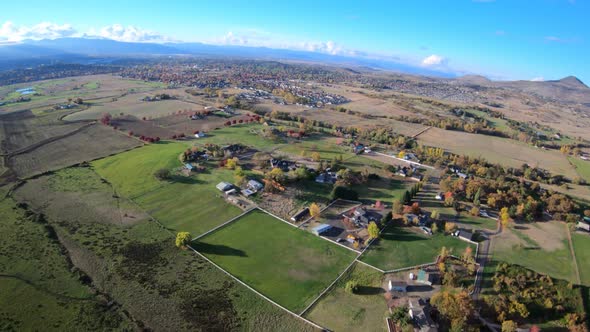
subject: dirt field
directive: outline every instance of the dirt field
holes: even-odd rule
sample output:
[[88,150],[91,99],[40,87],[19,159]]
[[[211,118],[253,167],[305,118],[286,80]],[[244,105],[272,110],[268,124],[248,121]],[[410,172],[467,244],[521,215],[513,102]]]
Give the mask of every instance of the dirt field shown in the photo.
[[482,157],[493,163],[498,163],[512,167],[519,167],[524,163],[546,169],[556,174],[560,174],[570,178],[577,176],[575,170],[569,163],[566,157],[561,152],[538,149],[525,144],[503,138],[480,135],[454,131],[447,131],[436,128],[431,129],[420,135],[418,140],[422,143],[429,146],[441,147],[453,153],[469,155],[475,157]]
[[141,145],[142,143],[135,139],[126,136],[110,128],[97,124],[86,128],[71,136],[51,142],[33,150],[8,158],[8,166],[15,172],[18,177],[23,178],[42,173],[50,170],[54,170],[80,163],[84,161],[88,161],[133,148]]
[[111,122],[112,125],[117,127],[120,130],[125,133],[132,132],[137,136],[141,136],[142,135],[152,137],[168,138],[177,133],[174,132],[174,131],[164,128],[158,125],[153,121],[146,121],[139,119],[134,116],[130,115],[125,115],[114,118]]
[[65,123],[57,119],[67,113],[61,112],[57,112],[43,116],[35,116],[29,111],[24,111],[7,114],[0,116],[0,152],[5,153],[10,153],[50,138],[65,135],[74,131],[84,126],[84,123]]

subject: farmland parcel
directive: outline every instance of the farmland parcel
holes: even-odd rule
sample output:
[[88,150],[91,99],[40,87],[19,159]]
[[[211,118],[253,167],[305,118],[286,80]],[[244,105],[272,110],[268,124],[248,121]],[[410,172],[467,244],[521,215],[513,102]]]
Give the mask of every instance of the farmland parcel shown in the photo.
[[301,311],[351,263],[355,256],[353,252],[293,227],[259,210],[254,210],[232,223],[194,242],[194,248],[232,274],[278,303],[295,312]]

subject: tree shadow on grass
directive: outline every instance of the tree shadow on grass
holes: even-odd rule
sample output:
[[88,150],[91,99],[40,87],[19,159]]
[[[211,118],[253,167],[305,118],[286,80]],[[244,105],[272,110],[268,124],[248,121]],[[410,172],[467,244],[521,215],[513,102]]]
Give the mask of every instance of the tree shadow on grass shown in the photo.
[[171,177],[170,182],[173,183],[192,184],[202,184],[205,182],[203,181],[202,181],[197,178],[191,176],[191,177],[182,176],[178,175],[175,175]]
[[423,237],[413,233],[402,230],[401,231],[399,227],[397,227],[392,230],[388,231],[382,233],[381,238],[385,240],[392,241],[401,241],[405,242],[414,241],[423,241],[427,239]]
[[428,292],[433,290],[433,287],[428,285],[410,285],[407,287],[407,291],[410,292]]
[[246,253],[242,250],[229,247],[225,245],[218,245],[205,243],[203,242],[196,241],[192,244],[196,250],[206,255],[209,254],[224,256],[231,256],[248,257]]
[[384,289],[380,287],[366,286],[359,286],[355,293],[355,294],[360,295],[376,295],[380,294],[385,293],[385,290]]

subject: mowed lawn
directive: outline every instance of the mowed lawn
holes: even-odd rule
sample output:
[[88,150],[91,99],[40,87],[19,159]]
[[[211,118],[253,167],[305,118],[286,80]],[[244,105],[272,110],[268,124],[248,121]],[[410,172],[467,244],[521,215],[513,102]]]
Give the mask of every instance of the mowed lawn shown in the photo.
[[475,253],[475,246],[459,239],[448,235],[438,234],[431,236],[423,235],[407,227],[391,224],[383,230],[379,240],[372,244],[365,252],[360,259],[364,262],[386,271],[423,264],[434,262],[442,247],[452,250],[452,254],[459,255],[464,251],[467,246],[472,246]]
[[254,210],[234,222],[200,239],[193,244],[194,248],[241,280],[278,303],[295,312],[300,312],[348,266],[355,259],[355,253],[289,225],[260,210]]
[[590,236],[587,234],[574,232],[572,235],[572,240],[581,280],[582,284],[586,286],[590,286]]
[[131,199],[166,226],[173,231],[189,231],[193,236],[201,234],[240,214],[240,209],[228,203],[221,197],[221,193],[215,188],[216,184],[222,181],[233,181],[232,170],[220,169],[212,163],[207,166],[207,172],[195,174],[189,178],[177,176],[171,181],[159,181],[154,176],[154,172],[159,169],[164,168],[172,170],[181,166],[177,156],[186,149],[186,144],[171,142],[163,142],[150,145],[93,162],[95,171],[110,182],[119,194]]
[[590,182],[590,161],[586,161],[578,158],[576,157],[568,157],[568,160],[574,165],[579,176],[585,180],[585,181]]

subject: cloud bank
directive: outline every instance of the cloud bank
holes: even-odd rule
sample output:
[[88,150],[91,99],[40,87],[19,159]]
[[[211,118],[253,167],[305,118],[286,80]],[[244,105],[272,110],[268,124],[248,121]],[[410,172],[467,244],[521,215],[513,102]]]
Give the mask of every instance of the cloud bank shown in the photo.
[[114,24],[109,26],[105,26],[97,30],[93,29],[83,32],[76,29],[69,24],[59,24],[51,22],[42,22],[31,26],[17,25],[10,21],[7,21],[0,26],[0,42],[20,42],[28,39],[32,40],[53,39],[72,37],[83,37],[94,38],[98,37],[127,42],[160,42],[173,41],[168,37],[152,31],[133,26],[124,26],[120,24]]
[[55,23],[47,22],[42,22],[32,26],[18,26],[9,20],[0,26],[0,41],[17,42],[28,39],[38,40],[43,39],[53,39],[73,36],[78,32],[71,25],[67,24],[60,25]]

